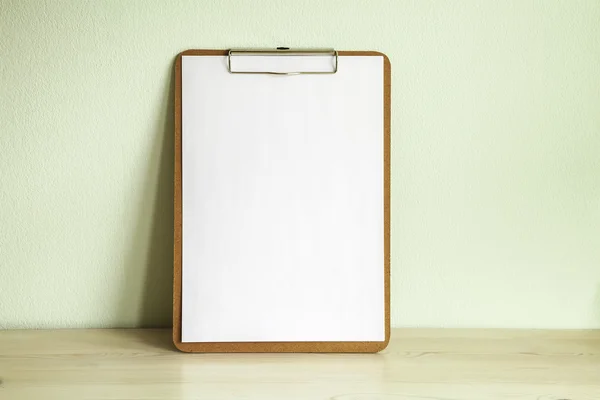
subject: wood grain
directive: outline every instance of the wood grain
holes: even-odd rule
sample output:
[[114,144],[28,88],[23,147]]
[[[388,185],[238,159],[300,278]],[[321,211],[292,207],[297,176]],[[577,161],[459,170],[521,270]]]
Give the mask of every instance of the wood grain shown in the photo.
[[383,267],[384,271],[385,337],[384,342],[239,342],[211,343],[207,342],[185,343],[181,341],[182,313],[182,164],[182,148],[181,95],[182,91],[181,60],[182,56],[224,56],[228,54],[228,50],[188,50],[179,54],[175,63],[175,131],[174,139],[175,143],[174,190],[174,271],[173,294],[173,342],[178,349],[185,352],[279,352],[335,352],[372,353],[380,351],[388,345],[390,334],[390,260],[391,202],[390,198],[391,184],[391,64],[389,58],[383,53],[372,51],[339,51],[340,63],[344,56],[379,56],[384,58],[383,68],[384,84],[383,98],[384,108],[384,161],[382,166],[384,174],[384,263]]
[[171,341],[171,330],[61,330],[57,331],[0,331],[0,399],[14,400],[27,399],[270,399],[403,400],[600,400],[600,331],[422,330],[394,330],[389,347],[379,354],[187,354],[177,351]]

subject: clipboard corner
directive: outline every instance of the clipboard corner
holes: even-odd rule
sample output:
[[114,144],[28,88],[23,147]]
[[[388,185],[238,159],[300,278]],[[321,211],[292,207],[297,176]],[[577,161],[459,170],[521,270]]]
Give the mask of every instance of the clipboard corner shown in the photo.
[[184,353],[192,353],[195,351],[189,346],[188,346],[180,341],[178,340],[173,340],[173,343],[176,349],[181,352]]
[[389,58],[386,54],[382,52],[376,51],[375,53],[378,55],[383,57],[384,63],[385,68],[391,68],[391,62]]

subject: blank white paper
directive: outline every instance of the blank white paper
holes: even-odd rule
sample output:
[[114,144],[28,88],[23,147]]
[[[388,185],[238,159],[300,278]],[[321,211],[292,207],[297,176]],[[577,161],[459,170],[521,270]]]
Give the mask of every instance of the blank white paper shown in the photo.
[[[183,230],[182,301],[182,342],[384,341],[385,337],[384,299],[383,92],[383,57],[344,56],[339,58],[339,69],[335,75],[304,75],[286,76],[230,74],[227,70],[227,58],[219,56],[184,56],[182,60],[182,181]],[[236,68],[293,69],[318,69],[331,62],[331,56],[236,57]]]

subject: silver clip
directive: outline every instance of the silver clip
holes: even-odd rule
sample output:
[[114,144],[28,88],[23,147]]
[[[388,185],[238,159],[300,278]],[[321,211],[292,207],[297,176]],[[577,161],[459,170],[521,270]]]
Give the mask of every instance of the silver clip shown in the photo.
[[[230,49],[228,52],[228,60],[227,64],[229,72],[233,74],[260,74],[283,75],[321,74],[335,74],[338,69],[338,52],[333,49],[292,49],[285,47],[279,47],[275,49]],[[295,71],[287,72],[265,71],[240,71],[232,69],[232,57],[237,56],[262,56],[264,55],[279,55],[310,56],[319,56],[328,55],[332,56],[334,62],[331,71]]]

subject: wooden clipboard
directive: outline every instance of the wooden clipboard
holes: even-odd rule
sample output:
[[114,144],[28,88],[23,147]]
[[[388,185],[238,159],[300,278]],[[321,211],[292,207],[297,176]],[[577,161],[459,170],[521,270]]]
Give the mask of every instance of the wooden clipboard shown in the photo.
[[374,342],[268,342],[182,342],[182,177],[182,56],[228,56],[230,50],[187,50],[177,56],[175,64],[175,133],[174,202],[174,273],[173,296],[173,341],[177,349],[184,352],[226,353],[243,352],[296,352],[305,353],[309,352],[322,353],[374,353],[383,350],[390,341],[390,156],[391,126],[390,122],[391,112],[391,65],[387,55],[373,51],[336,51],[336,69],[338,55],[342,61],[344,56],[376,56],[383,57],[383,98],[384,153],[383,157],[384,207],[384,301],[385,323],[385,340]]

